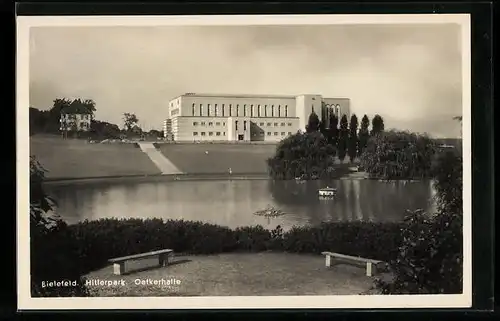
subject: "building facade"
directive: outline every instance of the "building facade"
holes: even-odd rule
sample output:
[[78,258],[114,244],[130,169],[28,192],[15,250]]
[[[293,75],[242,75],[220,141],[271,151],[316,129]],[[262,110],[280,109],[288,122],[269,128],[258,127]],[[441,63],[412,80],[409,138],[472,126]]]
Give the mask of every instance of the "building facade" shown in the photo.
[[60,129],[62,132],[73,131],[89,131],[92,119],[92,115],[90,114],[63,113],[61,113],[60,122]]
[[164,124],[164,134],[166,139],[171,138],[176,141],[261,141],[276,142],[300,130],[305,130],[310,114],[314,111],[327,127],[330,114],[334,113],[338,117],[345,115],[350,116],[350,100],[345,98],[324,98],[320,95],[278,96],[262,95],[220,95],[187,93],[171,100],[168,104],[168,114]]

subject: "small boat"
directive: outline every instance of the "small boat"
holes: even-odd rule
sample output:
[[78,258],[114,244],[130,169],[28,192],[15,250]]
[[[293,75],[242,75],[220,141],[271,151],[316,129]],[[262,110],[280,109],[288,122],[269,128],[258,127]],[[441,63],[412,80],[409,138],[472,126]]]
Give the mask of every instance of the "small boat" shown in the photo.
[[319,189],[318,192],[319,196],[335,196],[337,193],[337,189],[335,188],[326,187],[326,188]]
[[301,184],[305,183],[307,181],[301,177],[296,177],[295,180],[296,183]]
[[285,214],[284,212],[280,210],[268,205],[265,210],[260,210],[255,212],[254,215],[268,217],[268,218],[272,217],[276,217],[281,216]]

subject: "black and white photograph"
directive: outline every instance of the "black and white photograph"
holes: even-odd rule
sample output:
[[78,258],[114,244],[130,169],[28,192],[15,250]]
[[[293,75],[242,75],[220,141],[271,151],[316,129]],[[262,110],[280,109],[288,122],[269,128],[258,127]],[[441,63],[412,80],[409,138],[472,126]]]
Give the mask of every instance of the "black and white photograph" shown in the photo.
[[21,309],[124,309],[297,308],[395,308],[470,307],[472,298],[471,255],[471,125],[470,16],[463,14],[403,15],[91,16],[20,16],[17,20],[18,304]]

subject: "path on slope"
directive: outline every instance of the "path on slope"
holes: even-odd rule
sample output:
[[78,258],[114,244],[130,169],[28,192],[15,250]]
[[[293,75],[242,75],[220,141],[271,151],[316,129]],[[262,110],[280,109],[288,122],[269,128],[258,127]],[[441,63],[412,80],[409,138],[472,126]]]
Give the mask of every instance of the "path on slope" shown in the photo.
[[159,169],[163,175],[174,174],[182,174],[182,172],[168,159],[159,151],[155,147],[152,143],[140,142],[139,145],[141,149],[151,160]]

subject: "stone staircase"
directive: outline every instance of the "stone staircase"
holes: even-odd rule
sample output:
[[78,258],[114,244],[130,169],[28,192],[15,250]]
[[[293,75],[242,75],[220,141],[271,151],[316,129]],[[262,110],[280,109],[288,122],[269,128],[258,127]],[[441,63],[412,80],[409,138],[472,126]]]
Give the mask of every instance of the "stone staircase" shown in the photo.
[[154,147],[153,143],[142,142],[138,142],[141,149],[151,160],[159,169],[162,173],[162,175],[183,174],[179,169],[158,150]]

